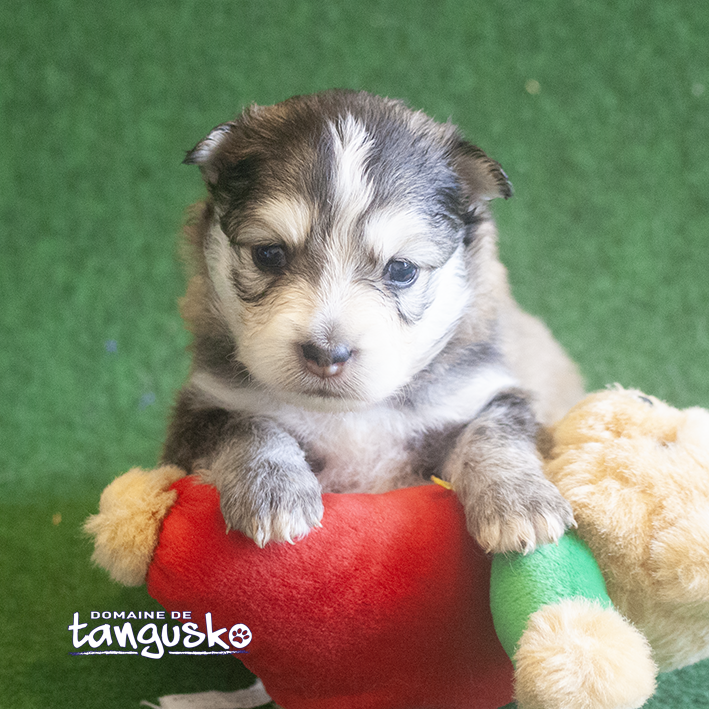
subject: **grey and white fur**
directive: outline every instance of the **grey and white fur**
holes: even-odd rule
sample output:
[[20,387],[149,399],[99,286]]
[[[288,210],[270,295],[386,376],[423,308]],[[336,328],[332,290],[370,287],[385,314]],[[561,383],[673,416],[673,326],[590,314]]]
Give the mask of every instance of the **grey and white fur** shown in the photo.
[[450,482],[464,506],[470,532],[486,551],[531,550],[538,544],[556,540],[573,521],[570,507],[543,475],[536,444],[539,427],[562,415],[583,393],[576,368],[540,322],[520,310],[509,293],[505,270],[497,258],[496,231],[488,206],[490,199],[511,196],[511,185],[499,165],[463,139],[453,124],[441,124],[399,102],[360,92],[338,90],[294,98],[270,107],[252,106],[233,121],[218,126],[187,155],[186,163],[199,165],[208,188],[208,199],[198,206],[188,228],[195,266],[182,311],[194,335],[192,371],[177,401],[162,460],[199,473],[219,489],[224,520],[262,546],[271,541],[294,541],[319,524],[323,513],[321,492],[378,492],[427,482],[432,473]]

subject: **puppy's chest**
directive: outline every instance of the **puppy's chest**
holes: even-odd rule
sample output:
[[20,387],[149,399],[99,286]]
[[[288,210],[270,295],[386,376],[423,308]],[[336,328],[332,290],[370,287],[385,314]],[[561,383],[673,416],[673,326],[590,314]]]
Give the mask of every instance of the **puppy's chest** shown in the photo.
[[358,413],[335,414],[300,411],[282,414],[278,417],[282,423],[300,443],[313,470],[316,474],[325,492],[380,492],[420,484],[425,481],[420,450],[427,437],[413,421],[402,413],[386,409]]

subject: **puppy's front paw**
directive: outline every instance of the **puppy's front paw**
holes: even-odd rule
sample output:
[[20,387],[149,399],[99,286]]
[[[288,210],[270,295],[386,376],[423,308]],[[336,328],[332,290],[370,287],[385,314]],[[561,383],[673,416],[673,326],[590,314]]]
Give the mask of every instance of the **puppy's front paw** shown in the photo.
[[575,524],[571,507],[555,487],[545,479],[539,479],[533,488],[528,486],[518,489],[502,481],[485,490],[479,492],[466,506],[466,517],[469,531],[484,550],[490,553],[518,552],[531,553],[538,545],[558,541],[567,528]]
[[263,547],[269,542],[287,542],[292,543],[308,534],[313,527],[319,526],[323,513],[320,485],[310,471],[298,483],[285,485],[272,482],[264,484],[247,486],[233,485],[221,490],[221,509],[228,529],[237,529],[252,539],[259,547]]

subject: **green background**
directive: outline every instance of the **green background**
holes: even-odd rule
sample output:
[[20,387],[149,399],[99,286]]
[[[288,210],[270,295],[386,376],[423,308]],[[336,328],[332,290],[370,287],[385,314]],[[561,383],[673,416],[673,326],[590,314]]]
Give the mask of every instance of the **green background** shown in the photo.
[[[185,208],[203,193],[198,171],[180,165],[183,156],[208,130],[252,102],[268,104],[296,94],[332,87],[362,88],[403,99],[442,120],[450,118],[507,170],[517,190],[514,199],[494,206],[514,292],[524,307],[543,317],[580,364],[591,390],[616,381],[659,396],[678,406],[709,406],[709,209],[709,5],[695,0],[457,0],[327,0],[183,0],[3,0],[0,10],[0,653],[0,706],[9,708],[132,707],[166,693],[232,688],[249,681],[234,659],[191,661],[72,657],[68,626],[75,611],[152,609],[144,589],[122,589],[89,564],[90,546],[79,530],[109,480],[134,465],[154,466],[173,396],[187,373],[186,337],[175,304],[185,285],[176,248]],[[709,707],[709,663],[663,676],[653,708]]]

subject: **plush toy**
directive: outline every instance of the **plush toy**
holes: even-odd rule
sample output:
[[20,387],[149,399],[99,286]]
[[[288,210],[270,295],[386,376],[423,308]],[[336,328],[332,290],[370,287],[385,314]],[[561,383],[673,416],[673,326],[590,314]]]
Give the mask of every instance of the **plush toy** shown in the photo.
[[[143,583],[147,567],[148,592],[170,611],[192,610],[192,618],[201,621],[210,612],[214,628],[245,624],[253,636],[240,660],[261,679],[271,697],[286,709],[401,709],[405,707],[431,707],[496,709],[512,700],[512,667],[495,634],[489,606],[490,561],[466,532],[463,511],[452,492],[434,484],[379,494],[325,494],[322,526],[294,544],[273,544],[261,549],[240,533],[226,531],[215,489],[172,467],[149,472],[134,470],[117,479],[103,494],[100,515],[89,523],[97,537],[96,560],[123,583]],[[158,536],[158,522],[168,509]]]
[[215,490],[174,468],[128,472],[105,489],[98,514],[86,523],[96,542],[94,559],[123,584],[141,584],[147,577],[148,591],[168,610],[192,610],[196,619],[210,613],[216,627],[246,624],[253,636],[241,659],[262,680],[271,697],[286,709],[401,709],[405,708],[496,709],[515,698],[523,709],[615,709],[640,707],[653,692],[656,666],[665,671],[709,657],[709,412],[699,409],[679,411],[638,392],[616,389],[589,395],[554,428],[547,473],[572,504],[579,529],[529,555],[486,557],[467,534],[461,509],[453,493],[433,484],[376,495],[325,495],[324,525],[293,545],[281,544],[259,549],[239,532],[226,533]]

